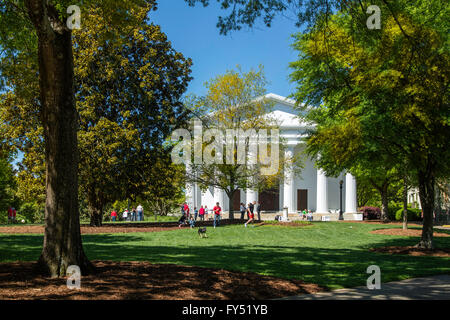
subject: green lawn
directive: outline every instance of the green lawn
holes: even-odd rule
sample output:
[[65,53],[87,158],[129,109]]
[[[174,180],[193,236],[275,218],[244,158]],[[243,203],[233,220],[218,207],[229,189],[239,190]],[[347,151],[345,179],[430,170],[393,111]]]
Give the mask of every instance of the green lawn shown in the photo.
[[[156,263],[167,263],[229,269],[227,270],[249,271],[286,278],[295,278],[325,286],[333,289],[337,288],[364,285],[369,275],[366,272],[367,267],[374,264],[380,266],[382,282],[435,274],[450,273],[450,258],[432,257],[416,257],[400,255],[387,255],[368,252],[368,248],[376,246],[411,245],[417,243],[418,238],[379,235],[369,234],[371,230],[382,228],[393,228],[392,224],[386,226],[356,223],[318,223],[301,228],[283,227],[274,225],[244,228],[240,225],[222,227],[215,229],[208,227],[209,238],[200,240],[195,229],[182,229],[173,231],[146,233],[83,235],[84,246],[89,259],[96,260],[149,261]],[[4,262],[20,260],[31,261],[38,258],[42,244],[42,235],[12,235],[0,234],[0,261]],[[435,247],[450,247],[450,237],[435,237]]]

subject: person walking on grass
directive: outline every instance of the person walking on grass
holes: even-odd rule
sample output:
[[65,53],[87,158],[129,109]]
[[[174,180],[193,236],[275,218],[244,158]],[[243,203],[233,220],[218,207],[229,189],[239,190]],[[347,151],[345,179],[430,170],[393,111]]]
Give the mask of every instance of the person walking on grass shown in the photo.
[[138,221],[142,221],[144,220],[143,213],[143,208],[141,204],[139,204],[137,208],[138,220]]
[[116,222],[117,216],[118,216],[116,211],[113,209],[113,211],[111,213],[111,220],[112,222]]
[[258,217],[258,221],[261,221],[261,205],[260,201],[256,202],[255,200],[254,203],[255,207],[256,205],[256,210]]
[[122,214],[122,217],[123,221],[128,221],[128,211],[126,208]]
[[247,212],[249,217],[249,219],[245,224],[245,226],[246,228],[249,223],[254,221],[254,207],[252,203],[249,203],[247,208]]
[[204,208],[205,212],[205,221],[208,221],[209,210],[206,204]]
[[184,209],[185,203],[182,203],[181,206],[181,215],[184,216],[185,216],[185,210]]
[[218,201],[213,209],[214,215],[214,227],[215,229],[217,225],[218,227],[220,223],[221,213],[221,208],[220,206]]
[[214,211],[212,207],[210,210],[210,214],[212,218],[213,220],[214,218]]
[[240,205],[240,211],[241,215],[240,219],[243,220],[244,220],[246,209],[245,205],[243,205],[245,204],[241,202]]
[[190,209],[187,203],[185,201],[184,205],[184,209],[185,213],[187,219],[189,219],[190,215]]
[[186,216],[184,215],[182,215],[178,221],[179,227],[180,228],[186,224]]
[[11,224],[15,223],[16,217],[16,211],[14,207],[9,207],[8,212],[8,223],[12,223]]
[[205,207],[204,209],[203,204],[199,210],[199,215],[200,221],[204,221],[205,211]]
[[132,221],[137,221],[137,213],[136,208],[132,208]]
[[197,208],[198,207],[194,207],[194,221],[197,221],[198,214],[199,212]]

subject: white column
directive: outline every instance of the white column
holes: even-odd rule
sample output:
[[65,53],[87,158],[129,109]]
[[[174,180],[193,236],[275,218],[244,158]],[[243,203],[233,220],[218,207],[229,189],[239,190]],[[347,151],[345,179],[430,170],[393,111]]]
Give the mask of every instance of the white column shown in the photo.
[[[186,192],[185,197],[186,195],[186,202],[188,205],[191,211],[193,210],[195,202],[195,191],[196,189],[194,184],[189,182],[187,182],[185,188],[186,186]],[[187,162],[189,163],[186,163],[186,175],[189,176],[193,173],[192,172],[191,163]]]
[[246,204],[251,203],[255,202],[253,201],[258,201],[258,195],[257,191],[250,189],[248,189],[246,193]]
[[224,204],[224,192],[223,190],[218,188],[214,188],[214,202],[213,206],[215,206],[218,201],[223,210]]
[[[283,188],[283,208],[286,207],[288,208],[288,213],[296,213],[295,200],[295,189],[294,172],[292,168],[289,160],[287,160],[286,163]],[[285,159],[292,159],[294,150],[292,145],[286,149],[285,154]]]
[[356,180],[354,176],[353,176],[349,173],[346,174],[346,175],[345,206],[345,213],[357,213],[357,201],[356,184]]
[[[258,201],[258,192],[254,189],[252,188],[254,183],[254,179],[250,178],[248,183],[249,185],[246,191],[246,205],[249,203],[253,203],[254,201]],[[251,169],[254,165],[248,163],[252,163],[250,160],[251,158],[254,162],[253,163],[257,163],[256,159],[257,155],[257,152],[256,154],[251,150],[249,150],[247,157],[247,166]]]
[[194,186],[194,207],[198,207],[196,208],[199,209],[202,203],[202,193],[199,185],[196,183]]
[[327,178],[324,171],[322,169],[318,169],[317,172],[317,188],[316,209],[316,213],[329,213],[328,210],[328,203],[327,182]]

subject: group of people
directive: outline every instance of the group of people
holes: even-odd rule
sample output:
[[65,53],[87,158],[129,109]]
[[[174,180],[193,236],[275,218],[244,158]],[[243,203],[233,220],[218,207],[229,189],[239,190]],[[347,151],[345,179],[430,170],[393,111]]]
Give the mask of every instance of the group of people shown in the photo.
[[241,220],[243,220],[245,216],[245,213],[247,213],[247,217],[248,221],[244,224],[246,228],[248,226],[247,225],[255,220],[255,211],[257,212],[259,222],[261,219],[261,203],[258,201],[255,201],[248,203],[247,208],[244,203],[240,203],[240,206]]
[[299,212],[300,217],[302,217],[302,220],[308,219],[306,220],[311,221],[313,220],[313,214],[311,210],[308,210],[304,209],[303,211]]
[[194,214],[192,215],[189,207],[186,202],[181,205],[181,216],[178,222],[180,227],[185,224],[189,224],[191,228],[195,226],[195,222],[196,222],[198,217],[202,221],[208,220],[208,216],[209,214],[213,215],[214,220],[213,227],[219,226],[222,212],[222,207],[221,209],[220,205],[218,201],[215,206],[209,211],[206,205],[204,207],[203,204],[199,210],[194,206]]
[[[143,206],[139,204],[136,208],[132,208],[131,212],[127,209],[124,210],[122,214],[122,221],[144,221],[144,211]],[[118,215],[117,213],[114,209],[111,213],[111,221],[115,222],[116,221],[118,220]]]
[[[214,228],[220,225],[222,210],[218,201],[212,209],[208,209],[207,205],[202,205],[198,211],[197,207],[194,207],[194,212],[195,213],[191,214],[190,209],[186,202],[181,205],[181,216],[178,222],[180,227],[184,225],[190,225],[191,228],[195,226],[195,221],[196,223],[198,217],[202,221],[208,220],[209,215],[213,215],[213,224]],[[245,213],[247,213],[247,218],[248,220],[245,224],[245,228],[247,225],[255,220],[255,209],[258,216],[258,220],[261,220],[261,206],[260,202],[255,201],[252,203],[251,201],[246,207],[244,203],[240,203],[241,220],[245,219]]]

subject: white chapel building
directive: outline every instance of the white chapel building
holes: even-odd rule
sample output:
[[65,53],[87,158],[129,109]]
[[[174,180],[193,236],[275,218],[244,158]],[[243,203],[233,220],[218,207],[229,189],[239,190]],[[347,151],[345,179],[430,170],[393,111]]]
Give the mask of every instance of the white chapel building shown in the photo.
[[[275,214],[282,215],[286,207],[290,217],[295,217],[299,211],[305,209],[313,211],[314,220],[319,220],[327,216],[331,220],[338,220],[340,205],[340,181],[342,181],[342,208],[345,220],[359,220],[362,216],[357,214],[357,199],[355,178],[349,173],[341,173],[337,178],[327,177],[321,169],[316,167],[312,160],[308,159],[305,163],[300,176],[295,176],[293,172],[287,174],[282,184],[276,189],[260,193],[253,190],[238,190],[235,194],[233,201],[235,216],[239,216],[239,206],[240,202],[247,204],[254,201],[261,201],[262,219],[272,219]],[[272,110],[268,115],[279,123],[280,136],[286,141],[287,146],[286,155],[303,152],[305,146],[306,129],[312,128],[310,124],[302,122],[298,116],[298,111],[294,110],[295,101],[269,92],[264,98],[271,100],[273,104]],[[229,199],[224,191],[211,187],[204,192],[195,184],[186,185],[186,200],[191,210],[195,207],[200,208],[201,205],[207,205],[210,210],[218,201],[227,217]]]

